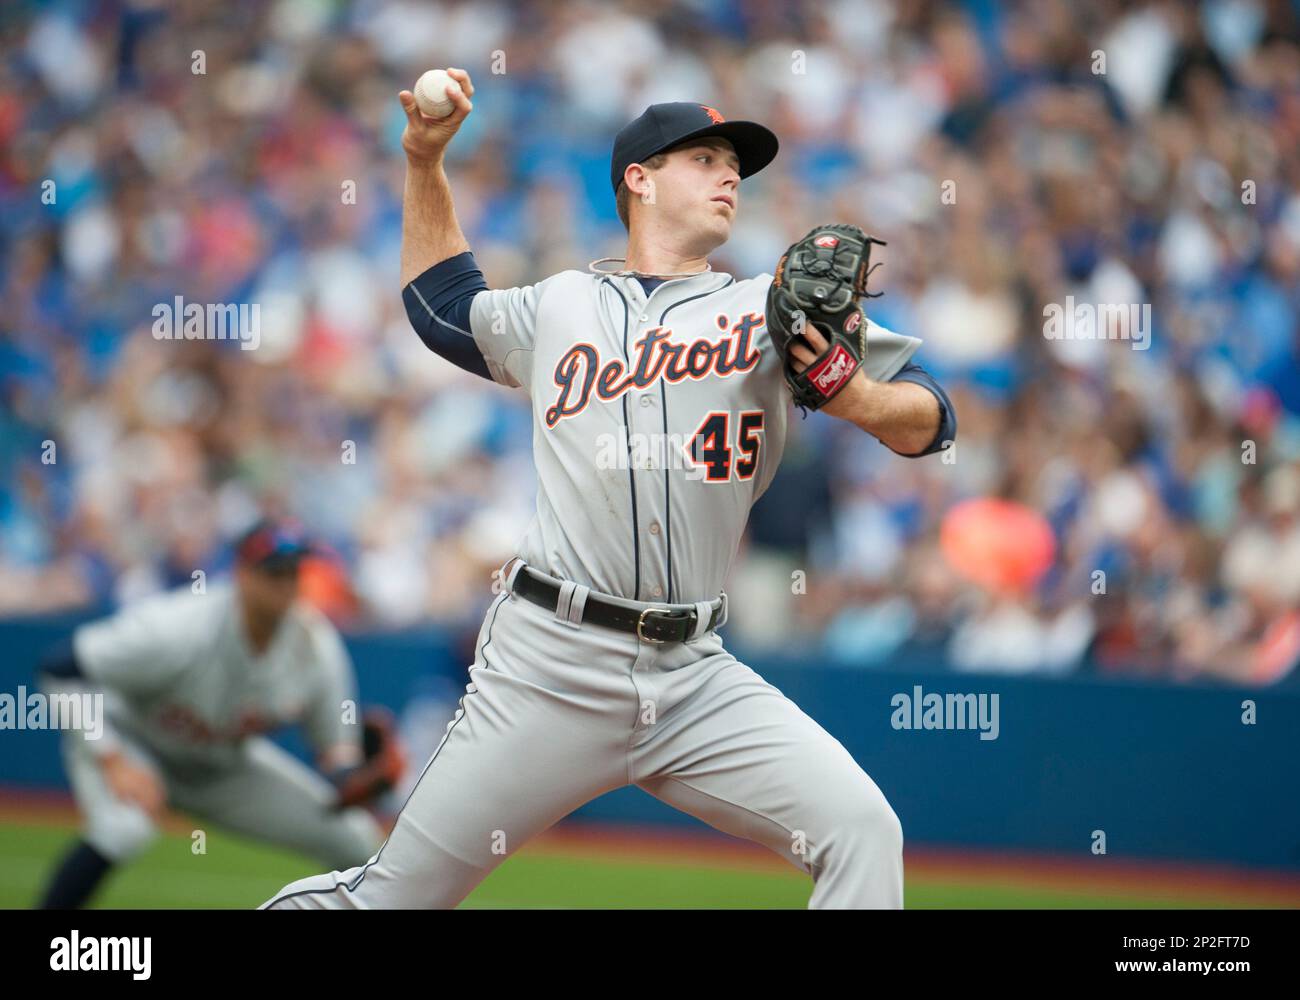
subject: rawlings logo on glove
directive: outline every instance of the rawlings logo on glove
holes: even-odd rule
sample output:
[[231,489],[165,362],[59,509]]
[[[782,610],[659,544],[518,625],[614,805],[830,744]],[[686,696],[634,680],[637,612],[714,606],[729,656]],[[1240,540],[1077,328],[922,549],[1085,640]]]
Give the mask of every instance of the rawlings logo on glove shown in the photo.
[[858,364],[842,345],[833,345],[825,360],[809,368],[805,374],[814,387],[828,400],[835,395],[856,369]]
[[[858,301],[863,297],[875,298],[880,294],[867,292],[867,280],[874,266],[870,265],[871,245],[886,245],[853,225],[821,225],[788,249],[778,263],[767,298],[766,317],[771,339],[782,357],[784,375],[797,405],[804,409],[819,410],[845,387],[861,364],[867,350],[865,316]],[[801,373],[793,368],[790,347],[794,342],[812,348],[802,335],[806,324],[812,324],[825,338],[829,347]]]

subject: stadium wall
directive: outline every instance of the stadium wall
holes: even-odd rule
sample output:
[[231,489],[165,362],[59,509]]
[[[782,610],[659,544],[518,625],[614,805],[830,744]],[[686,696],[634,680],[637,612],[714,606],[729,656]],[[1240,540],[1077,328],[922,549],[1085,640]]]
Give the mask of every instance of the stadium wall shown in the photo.
[[[1300,758],[1300,690],[1171,685],[1077,676],[1055,679],[953,673],[928,662],[910,669],[860,671],[786,660],[750,658],[749,663],[839,739],[882,788],[899,814],[909,844],[1035,850],[1072,854],[1091,851],[1099,830],[1104,832],[1107,856],[1300,869]],[[364,703],[384,703],[401,713],[437,679],[452,698],[463,681],[463,663],[453,637],[433,630],[414,633],[348,636]],[[66,786],[54,732],[0,732],[0,789],[52,789]],[[34,686],[33,667],[41,653],[75,623],[69,619],[0,622],[0,691],[16,695],[20,685]],[[997,699],[997,736],[983,740],[972,719],[966,729],[900,729],[902,695],[914,700],[919,695],[984,695],[987,720]],[[696,824],[636,789],[623,789],[588,804],[577,814],[585,818],[659,824]],[[303,745],[292,733],[281,741],[299,753]],[[1253,704],[1254,722],[1243,721]]]

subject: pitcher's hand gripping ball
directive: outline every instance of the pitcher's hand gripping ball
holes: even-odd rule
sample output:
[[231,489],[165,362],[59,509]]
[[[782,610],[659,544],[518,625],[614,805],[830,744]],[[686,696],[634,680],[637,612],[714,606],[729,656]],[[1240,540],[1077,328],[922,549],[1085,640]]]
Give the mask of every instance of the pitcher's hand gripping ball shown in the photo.
[[[867,352],[865,316],[858,299],[880,296],[867,291],[867,279],[874,268],[870,263],[871,245],[886,245],[853,225],[826,225],[818,227],[788,249],[779,261],[767,296],[766,319],[771,338],[783,359],[784,376],[797,406],[817,411],[843,389],[860,366]],[[795,341],[812,350],[811,345],[801,335],[805,324],[813,324],[825,338],[829,347],[802,372],[795,371],[789,351]]]
[[450,95],[461,90],[460,84],[443,69],[433,69],[422,74],[415,84],[413,92],[419,110],[427,117],[434,119],[447,118],[456,107]]
[[370,802],[393,788],[405,771],[406,755],[392,715],[386,708],[370,707],[362,715],[364,763],[337,776],[334,781],[338,794],[336,808],[345,808]]

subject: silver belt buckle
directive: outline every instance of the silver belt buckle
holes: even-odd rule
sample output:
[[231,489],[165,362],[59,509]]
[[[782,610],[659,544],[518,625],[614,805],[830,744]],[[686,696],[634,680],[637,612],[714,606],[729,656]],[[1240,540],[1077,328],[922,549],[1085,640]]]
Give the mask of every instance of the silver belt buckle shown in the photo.
[[637,623],[636,633],[639,639],[646,642],[657,644],[664,644],[666,640],[657,639],[645,635],[643,631],[644,626],[647,615],[653,612],[668,614],[672,613],[671,609],[655,607],[645,608],[640,614]]

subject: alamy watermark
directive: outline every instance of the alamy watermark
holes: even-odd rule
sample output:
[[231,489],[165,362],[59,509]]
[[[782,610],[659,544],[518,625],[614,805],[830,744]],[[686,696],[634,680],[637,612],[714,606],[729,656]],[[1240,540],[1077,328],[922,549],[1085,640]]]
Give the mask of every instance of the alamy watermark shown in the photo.
[[115,937],[83,936],[74,928],[67,937],[59,936],[50,941],[50,969],[54,971],[84,972],[89,971],[130,972],[135,981],[149,980],[151,973],[151,937]]
[[995,693],[925,693],[920,685],[915,685],[911,693],[900,692],[892,696],[890,724],[894,730],[979,730],[979,740],[988,741],[996,740],[1000,732],[999,694]]
[[0,692],[0,730],[45,730],[49,729],[81,731],[86,740],[98,740],[103,736],[104,713],[104,697],[102,692],[63,692],[51,694],[28,690],[24,685],[19,685],[16,695],[8,692]]
[[638,470],[656,471],[663,470],[684,471],[687,479],[705,479],[707,472],[705,464],[692,457],[692,452],[704,446],[700,435],[629,432],[624,426],[613,432],[600,433],[596,439],[596,465],[597,469]]
[[1043,307],[1043,336],[1050,340],[1130,340],[1133,350],[1145,350],[1150,347],[1151,327],[1151,307],[1149,303],[1104,303],[1076,302],[1074,296],[1067,295],[1064,304],[1050,303]]
[[260,344],[260,303],[241,303],[237,304],[185,302],[182,296],[176,295],[172,303],[156,303],[151,310],[154,321],[151,331],[155,340],[237,340],[242,350],[255,350]]

